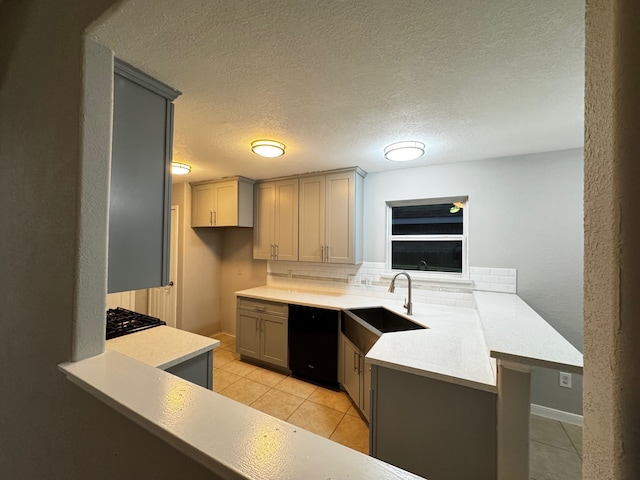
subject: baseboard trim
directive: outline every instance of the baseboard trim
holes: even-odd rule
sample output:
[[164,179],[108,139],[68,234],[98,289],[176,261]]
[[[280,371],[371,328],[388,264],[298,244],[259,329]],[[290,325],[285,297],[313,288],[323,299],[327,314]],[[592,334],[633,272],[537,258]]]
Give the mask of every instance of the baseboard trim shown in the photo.
[[535,404],[531,404],[531,413],[539,416],[575,425],[582,426],[583,424],[583,416],[576,414],[555,409]]

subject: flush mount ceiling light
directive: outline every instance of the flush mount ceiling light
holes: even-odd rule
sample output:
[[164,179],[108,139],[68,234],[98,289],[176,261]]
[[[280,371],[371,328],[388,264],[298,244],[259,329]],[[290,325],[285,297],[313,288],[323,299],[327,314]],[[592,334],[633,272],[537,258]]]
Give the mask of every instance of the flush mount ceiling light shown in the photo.
[[384,150],[384,155],[388,160],[400,162],[403,161],[407,161],[417,159],[423,155],[425,146],[424,143],[413,141],[404,141],[388,145]]
[[270,158],[282,156],[285,152],[285,145],[281,142],[270,140],[263,139],[259,140],[256,140],[251,143],[251,148],[254,153],[261,156]]
[[191,172],[191,166],[187,164],[175,162],[172,162],[171,166],[172,168],[172,174],[178,175],[182,175],[187,174]]

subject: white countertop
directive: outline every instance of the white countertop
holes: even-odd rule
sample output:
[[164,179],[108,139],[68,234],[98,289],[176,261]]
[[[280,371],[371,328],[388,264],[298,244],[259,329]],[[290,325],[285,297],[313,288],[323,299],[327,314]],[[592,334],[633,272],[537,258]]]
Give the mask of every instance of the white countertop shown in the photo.
[[582,354],[521,299],[513,294],[474,291],[478,310],[421,303],[413,303],[413,316],[406,316],[401,301],[353,295],[321,293],[280,289],[266,286],[236,292],[237,296],[334,309],[344,309],[381,306],[427,327],[427,330],[416,330],[383,334],[365,358],[370,363],[492,392],[496,391],[496,359],[505,360],[524,365],[558,369],[581,374],[583,365]]
[[383,334],[366,356],[367,361],[373,364],[382,366],[495,393],[496,389],[495,360],[489,357],[483,338],[477,314],[474,310],[451,307],[414,303],[413,308],[414,314],[408,318],[430,328],[423,330],[416,330],[388,333]]
[[61,364],[60,368],[71,381],[198,462],[223,479],[304,479],[313,480],[340,479],[363,480],[377,479],[384,480],[416,479],[422,478],[275,418],[141,362],[108,349],[103,354],[73,363]]
[[236,292],[236,296],[340,310],[363,307],[383,307],[429,328],[424,330],[416,330],[383,334],[366,356],[367,363],[382,366],[492,392],[496,392],[495,361],[489,357],[476,310],[423,303],[413,303],[413,316],[404,315],[403,301],[351,295],[316,293],[286,290],[269,287],[258,287]]
[[481,320],[487,345],[493,358],[504,360],[521,364],[556,369],[579,374],[583,374],[583,355],[520,298],[516,295],[476,291],[474,295]]
[[105,341],[105,349],[121,353],[151,366],[165,370],[175,365],[218,347],[220,342],[214,339],[166,326],[158,326]]

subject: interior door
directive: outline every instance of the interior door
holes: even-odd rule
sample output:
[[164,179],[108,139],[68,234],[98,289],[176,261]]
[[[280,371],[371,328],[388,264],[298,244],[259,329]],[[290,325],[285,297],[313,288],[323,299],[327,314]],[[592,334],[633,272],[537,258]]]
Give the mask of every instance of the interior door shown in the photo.
[[176,327],[177,305],[177,278],[178,240],[179,242],[178,233],[179,207],[176,205],[172,205],[171,210],[170,243],[170,281],[168,285],[148,290],[148,314],[161,320],[165,321],[168,326]]
[[114,309],[120,307],[128,310],[135,311],[135,291],[125,291],[127,292],[122,292],[107,294],[106,299],[106,309]]

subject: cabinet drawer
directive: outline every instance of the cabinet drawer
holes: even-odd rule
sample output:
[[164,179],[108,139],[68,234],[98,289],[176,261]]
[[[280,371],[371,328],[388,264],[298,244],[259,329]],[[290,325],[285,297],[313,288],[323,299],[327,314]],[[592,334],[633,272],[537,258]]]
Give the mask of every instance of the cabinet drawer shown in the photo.
[[246,298],[242,297],[238,297],[237,307],[240,309],[247,310],[285,317],[288,317],[288,304]]

